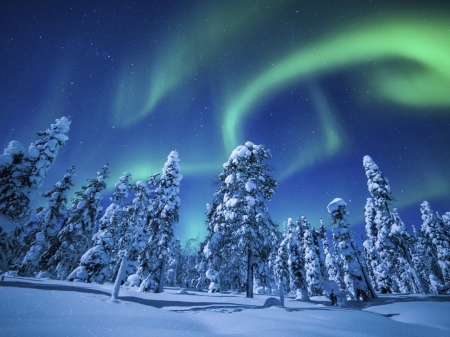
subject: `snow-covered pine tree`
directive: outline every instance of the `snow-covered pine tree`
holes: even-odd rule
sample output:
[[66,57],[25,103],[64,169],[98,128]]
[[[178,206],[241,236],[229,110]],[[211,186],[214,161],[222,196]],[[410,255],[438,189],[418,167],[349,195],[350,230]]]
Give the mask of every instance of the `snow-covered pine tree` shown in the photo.
[[69,190],[73,185],[73,177],[75,173],[75,167],[71,166],[67,171],[62,180],[56,183],[51,190],[43,194],[43,197],[48,198],[47,204],[37,213],[35,223],[36,227],[35,234],[35,238],[26,254],[18,271],[19,276],[34,276],[39,270],[41,264],[46,265],[49,261],[46,259],[41,260],[41,258],[48,249],[56,243],[59,226],[64,218],[66,212],[67,194]]
[[[301,254],[303,246],[301,248],[298,239],[298,228],[294,222],[290,217],[287,222],[287,231],[285,236],[288,240],[287,241],[288,258],[289,274],[289,286],[290,291],[295,293],[296,299],[308,301],[309,299],[308,294],[308,290],[307,275],[305,271],[305,256]],[[284,290],[288,290],[287,288]]]
[[306,281],[308,285],[308,292],[310,296],[317,296],[322,295],[324,289],[324,285],[319,259],[317,255],[314,243],[311,225],[310,225],[308,221],[308,226],[305,227],[304,239],[305,255],[305,261]]
[[273,263],[272,268],[273,268],[274,278],[279,290],[280,300],[283,307],[284,305],[284,294],[288,287],[290,277],[289,266],[289,236],[285,236],[283,240],[282,240],[278,249],[277,254]]
[[[220,233],[220,238],[226,242],[221,247],[228,245],[234,246],[236,252],[242,251],[246,256],[240,257],[247,262],[246,281],[247,297],[253,298],[253,271],[256,264],[261,261],[260,255],[266,245],[270,245],[269,238],[272,232],[277,230],[269,215],[265,201],[270,200],[275,191],[277,185],[274,179],[269,173],[269,169],[264,162],[271,157],[270,152],[261,145],[256,145],[251,142],[247,142],[235,149],[228,160],[223,166],[224,170],[219,176],[219,186],[212,203],[208,204],[207,221],[208,230],[210,234]],[[221,251],[214,251],[213,254],[221,254]]]
[[345,289],[350,292],[356,298],[361,298],[365,300],[375,297],[375,293],[370,291],[371,289],[370,280],[365,277],[363,267],[359,261],[354,245],[349,228],[350,227],[345,218],[347,214],[345,201],[340,198],[335,198],[327,207],[329,213],[332,219],[332,223],[338,226],[334,231],[335,237],[338,244],[339,254],[341,255],[343,274],[344,272],[344,281]]
[[[118,282],[123,283],[129,276],[133,277],[133,286],[139,286],[140,280],[136,273],[139,262],[139,254],[145,247],[151,235],[150,224],[152,203],[155,196],[155,190],[159,184],[159,174],[150,175],[147,182],[141,181],[137,181],[133,187],[135,194],[131,204],[124,207],[125,215],[124,213],[125,220],[120,230],[120,237],[114,241],[118,242],[112,260],[113,277],[120,278]],[[121,266],[126,255],[126,265],[123,269],[124,275],[115,276],[119,268],[119,261]]]
[[335,255],[331,250],[323,220],[321,218],[320,234],[321,232],[323,250],[325,261],[325,265],[327,273],[327,281],[335,281],[339,287],[343,288],[343,281],[340,276],[339,267],[335,259]]
[[391,189],[388,181],[370,156],[363,157],[363,163],[368,181],[368,189],[374,199],[374,204],[376,211],[375,222],[377,226],[378,235],[375,247],[378,249],[381,262],[377,270],[377,283],[382,292],[390,292],[396,289],[393,280],[400,280],[401,276],[397,274],[397,270],[401,270],[400,265],[404,260],[409,266],[408,268],[414,279],[415,287],[419,293],[426,294],[422,283],[412,261],[410,250],[412,244],[410,236],[407,232],[405,226],[401,220],[396,209],[390,210],[388,202],[393,200],[391,193]]
[[[179,190],[182,177],[180,170],[179,160],[177,151],[173,150],[169,155],[167,161],[164,166],[162,175],[157,189],[152,211],[152,217],[150,221],[150,226],[152,229],[152,234],[146,246],[139,256],[139,266],[138,273],[143,280],[140,287],[140,291],[145,292],[163,292],[165,277],[166,260],[168,256],[171,243],[174,237],[174,226],[178,221],[179,217],[178,213],[180,205]],[[148,275],[143,279],[146,272]]]
[[92,238],[94,244],[82,255],[79,266],[69,275],[69,279],[78,280],[77,275],[87,275],[86,282],[102,283],[110,276],[110,264],[112,252],[115,246],[115,239],[120,233],[121,228],[126,220],[123,210],[124,202],[129,195],[131,187],[130,184],[131,174],[126,171],[115,185],[115,189],[110,199],[112,202],[107,208],[99,221],[99,228]]
[[[64,280],[66,279],[70,271],[76,267],[81,257],[91,245],[92,236],[102,208],[102,193],[106,187],[105,179],[108,178],[108,165],[105,165],[97,174],[96,178],[88,179],[88,184],[81,187],[81,190],[75,192],[76,198],[72,201],[72,205],[68,210],[61,228],[58,234],[58,239],[59,247],[54,250],[53,246],[49,249],[57,252],[49,259],[49,271],[55,273],[57,279]],[[78,279],[86,280],[88,275],[76,275]]]
[[372,198],[368,198],[365,207],[365,233],[367,237],[363,244],[365,256],[366,263],[368,268],[369,276],[374,287],[375,291],[381,291],[378,285],[377,278],[375,271],[379,270],[379,266],[381,262],[378,252],[376,248],[376,244],[378,236],[378,230],[375,221],[376,212]]
[[28,223],[35,207],[34,202],[39,195],[39,191],[48,170],[53,163],[60,147],[64,145],[68,138],[67,134],[69,130],[71,121],[67,116],[56,120],[56,124],[52,124],[50,129],[43,132],[38,132],[38,136],[45,137],[31,144],[27,154],[20,141],[11,141],[0,157],[0,267],[6,270],[18,253],[23,250],[23,244],[24,226]]
[[393,279],[397,277],[395,266],[395,261],[397,253],[394,245],[390,239],[390,228],[391,224],[390,217],[390,211],[387,202],[393,200],[388,179],[384,176],[370,156],[364,156],[363,163],[368,181],[367,183],[369,191],[373,197],[374,207],[376,211],[374,221],[376,225],[377,233],[377,239],[375,243],[375,247],[378,252],[380,258],[380,262],[373,271],[376,273],[377,283],[378,287],[382,293],[392,292],[397,290],[397,286]]
[[423,222],[421,228],[421,232],[428,239],[427,242],[432,246],[442,273],[444,285],[450,290],[450,234],[448,226],[446,223],[447,214],[442,217],[433,212],[428,202],[424,201],[420,207]]

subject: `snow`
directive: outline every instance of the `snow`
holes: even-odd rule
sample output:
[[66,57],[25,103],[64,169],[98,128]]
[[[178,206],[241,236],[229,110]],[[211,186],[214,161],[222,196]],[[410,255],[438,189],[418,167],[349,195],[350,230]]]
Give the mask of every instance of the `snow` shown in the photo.
[[330,202],[327,207],[328,211],[328,213],[332,213],[338,210],[340,206],[347,206],[347,203],[343,200],[340,198],[334,198],[333,201]]
[[3,233],[8,234],[6,235],[13,233],[17,226],[13,220],[7,216],[3,214],[0,213],[0,232]]
[[9,141],[8,147],[4,149],[4,154],[7,155],[12,155],[25,154],[25,150],[24,147],[20,141],[11,141],[10,143]]
[[340,336],[345,337],[368,336],[450,336],[450,323],[448,316],[450,309],[450,295],[425,296],[413,295],[383,295],[370,302],[348,301],[346,307],[332,307],[325,296],[312,297],[310,302],[297,301],[290,295],[286,296],[285,307],[281,307],[273,295],[256,294],[253,299],[245,298],[245,294],[200,292],[189,288],[187,294],[179,293],[179,288],[165,288],[164,293],[139,293],[137,288],[122,287],[117,300],[110,300],[113,284],[91,284],[80,282],[69,282],[44,279],[11,277],[6,275],[4,282],[0,282],[0,336],[132,336],[136,335],[163,336],[203,336],[224,335],[247,336]]
[[4,166],[6,167],[12,164],[13,163],[13,159],[11,155],[7,154],[2,154],[4,155],[0,155],[0,167]]
[[245,187],[246,191],[250,193],[253,189],[256,189],[256,184],[254,182],[250,181],[248,181],[247,183],[246,181]]

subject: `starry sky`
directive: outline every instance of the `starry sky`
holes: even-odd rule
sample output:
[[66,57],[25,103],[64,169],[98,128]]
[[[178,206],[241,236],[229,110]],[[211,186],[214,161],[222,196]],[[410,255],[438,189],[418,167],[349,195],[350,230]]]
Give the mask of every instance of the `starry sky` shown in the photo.
[[442,213],[450,210],[450,8],[446,1],[343,1],[257,0],[223,1],[172,0],[158,1],[7,1],[0,10],[0,66],[1,145],[4,149],[10,140],[19,140],[26,146],[36,139],[36,132],[47,128],[60,116],[71,116],[70,139],[62,149],[49,173],[44,188],[60,180],[72,163],[76,166],[78,187],[99,170],[106,162],[110,164],[109,196],[115,183],[124,171],[131,172],[134,181],[147,179],[150,174],[160,172],[171,150],[178,150],[182,172],[180,221],[176,229],[177,236],[183,240],[193,237],[203,238],[206,232],[205,204],[211,201],[216,188],[215,181],[233,149],[247,141],[265,145],[274,157],[268,162],[279,185],[277,193],[267,204],[273,220],[281,224],[290,217],[305,216],[316,227],[322,217],[327,225],[331,223],[325,206],[336,197],[346,199],[350,213],[349,222],[360,228],[363,223],[363,208],[369,194],[362,161],[364,155],[370,155],[389,179],[397,207],[405,223],[417,226],[421,224],[419,205],[424,200],[429,201],[433,209]]

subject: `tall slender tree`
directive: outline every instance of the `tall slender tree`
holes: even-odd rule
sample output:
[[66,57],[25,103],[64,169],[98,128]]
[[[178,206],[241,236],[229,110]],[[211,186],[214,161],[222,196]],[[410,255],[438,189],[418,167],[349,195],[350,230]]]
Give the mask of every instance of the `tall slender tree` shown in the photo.
[[[265,163],[266,160],[271,158],[270,152],[261,145],[256,145],[251,142],[247,142],[237,147],[223,166],[224,170],[219,176],[219,186],[212,203],[208,205],[207,224],[210,235],[219,234],[220,240],[224,240],[224,244],[218,246],[231,245],[236,253],[243,252],[247,256],[241,256],[247,263],[246,274],[246,297],[253,298],[253,271],[256,265],[262,263],[261,253],[270,242],[269,238],[272,232],[277,230],[269,215],[265,201],[270,200],[275,191],[277,185],[274,179],[269,173],[269,169]],[[219,250],[213,254],[222,254]]]
[[140,291],[145,292],[163,292],[165,277],[166,260],[168,256],[170,246],[174,237],[174,227],[179,219],[179,213],[180,201],[179,194],[180,182],[182,178],[180,171],[178,152],[173,150],[169,155],[163,169],[163,173],[159,182],[159,185],[155,193],[156,195],[151,214],[150,226],[152,229],[152,234],[146,246],[139,256],[140,263],[138,272],[142,277],[147,270],[148,274],[142,282],[140,287]]
[[404,261],[410,266],[408,268],[412,275],[415,283],[414,288],[420,293],[425,294],[421,280],[414,266],[412,259],[410,250],[412,245],[412,241],[398,213],[395,209],[391,211],[388,202],[393,200],[389,182],[369,155],[363,158],[363,163],[368,181],[368,188],[374,200],[374,204],[376,211],[375,221],[378,233],[377,237],[376,246],[379,252],[380,259],[382,263],[378,266],[377,273],[377,282],[382,292],[390,292],[397,289],[401,276],[396,272],[401,269],[401,265]]

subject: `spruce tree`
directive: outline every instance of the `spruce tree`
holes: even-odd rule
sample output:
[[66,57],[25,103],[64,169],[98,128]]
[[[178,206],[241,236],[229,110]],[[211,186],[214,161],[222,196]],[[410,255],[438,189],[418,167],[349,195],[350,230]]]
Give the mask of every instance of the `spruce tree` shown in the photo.
[[41,260],[42,256],[49,248],[55,244],[57,240],[58,228],[66,213],[67,194],[69,190],[73,185],[73,177],[75,173],[75,167],[73,166],[67,170],[63,179],[56,183],[51,190],[43,194],[43,197],[48,198],[47,204],[36,214],[36,230],[34,231],[35,239],[32,243],[22,262],[18,272],[19,276],[34,276],[39,270],[40,264],[47,264],[48,260]]
[[428,202],[424,201],[421,205],[421,210],[423,223],[421,227],[421,233],[428,238],[427,242],[431,245],[436,254],[438,264],[439,264],[443,278],[443,281],[448,290],[450,287],[450,237],[448,223],[448,215],[446,214],[442,217],[433,212]]
[[322,295],[324,288],[324,284],[318,255],[317,255],[313,239],[312,229],[310,225],[306,229],[304,235],[305,261],[306,281],[308,285],[308,292],[310,296],[317,296]]
[[380,287],[378,285],[378,281],[376,272],[381,267],[379,267],[381,263],[377,248],[376,249],[378,235],[378,231],[377,226],[375,222],[375,218],[377,213],[372,198],[368,198],[365,207],[365,232],[367,239],[363,243],[364,250],[365,256],[370,278],[374,287],[375,291],[380,291]]
[[291,292],[295,293],[297,299],[309,300],[308,293],[307,273],[305,271],[305,257],[301,253],[301,248],[298,241],[298,229],[295,224],[291,218],[289,218],[287,224],[287,231],[285,237],[287,240],[288,260],[289,272],[289,283]]
[[[34,203],[39,195],[39,191],[49,169],[54,162],[59,150],[68,139],[67,135],[72,121],[67,117],[63,117],[45,131],[37,132],[38,136],[43,137],[30,145],[28,153],[19,141],[11,141],[0,157],[0,253],[0,268],[6,269],[13,264],[13,259],[23,250],[24,242],[25,225],[29,222],[35,207]],[[23,257],[19,256],[19,264]]]
[[393,200],[389,182],[369,155],[363,158],[363,163],[368,181],[368,188],[374,200],[374,204],[376,211],[375,222],[377,226],[378,236],[377,234],[376,248],[378,249],[381,262],[377,268],[377,282],[381,292],[388,292],[397,291],[400,285],[406,283],[400,279],[407,274],[400,275],[397,273],[403,269],[402,265],[405,261],[409,266],[408,268],[411,273],[415,283],[414,288],[419,292],[423,294],[425,293],[422,283],[413,263],[410,251],[412,245],[412,241],[396,209],[391,210],[389,206],[388,202]]
[[322,218],[321,221],[320,232],[321,234],[323,251],[325,262],[325,266],[327,274],[326,275],[327,281],[331,280],[336,282],[336,284],[341,286],[343,282],[340,277],[339,268],[337,262],[336,262],[328,240],[327,234]]
[[68,279],[77,279],[77,275],[87,275],[87,282],[103,283],[110,276],[110,267],[111,255],[115,246],[115,239],[124,220],[123,214],[123,205],[125,200],[129,195],[131,174],[126,171],[115,185],[115,189],[110,199],[113,202],[108,206],[103,215],[98,222],[99,228],[92,238],[94,244],[81,256],[80,264]]
[[341,255],[343,274],[344,272],[344,281],[345,289],[351,293],[356,298],[360,298],[367,300],[371,297],[375,297],[375,293],[370,291],[371,287],[370,282],[364,274],[363,267],[358,259],[357,252],[356,252],[349,228],[350,227],[345,218],[347,214],[345,201],[339,198],[335,198],[327,207],[329,213],[332,219],[333,224],[338,225],[335,229],[335,237],[338,244],[339,254]]
[[[97,174],[96,178],[88,179],[88,185],[82,186],[79,191],[75,192],[75,198],[72,202],[71,206],[68,210],[61,228],[58,234],[58,241],[59,245],[54,255],[49,261],[49,269],[56,274],[56,279],[65,280],[71,271],[76,267],[82,256],[91,245],[93,232],[98,222],[100,213],[102,209],[102,193],[106,188],[106,184],[105,180],[108,176],[109,172],[108,165],[105,165]],[[72,280],[76,278],[82,280],[87,280],[88,274],[81,273],[76,275],[72,275],[68,280]]]
[[283,240],[282,240],[278,249],[277,254],[272,266],[275,280],[279,290],[280,300],[283,307],[284,305],[284,294],[288,286],[290,276],[289,269],[289,263],[288,265],[289,258],[289,237],[285,236]]
[[[230,245],[236,248],[232,249],[238,253],[243,252],[244,256],[240,256],[246,263],[246,281],[247,297],[253,298],[253,270],[262,260],[261,255],[267,245],[271,244],[268,239],[272,232],[276,231],[276,227],[270,217],[265,201],[270,200],[276,189],[276,182],[270,174],[265,161],[271,157],[270,152],[261,145],[256,145],[251,142],[246,142],[245,145],[238,146],[232,153],[228,160],[223,166],[224,170],[219,177],[219,186],[212,203],[208,204],[207,221],[208,230],[211,236],[217,234],[224,243],[217,246],[222,247]],[[221,251],[214,251],[213,254],[221,254]]]
[[163,292],[165,277],[166,260],[168,256],[170,246],[174,237],[174,227],[180,218],[178,214],[180,205],[179,191],[180,183],[182,177],[180,170],[178,152],[174,150],[169,154],[167,161],[164,166],[162,175],[157,189],[154,203],[150,223],[152,230],[151,236],[146,246],[139,256],[139,272],[142,278],[146,271],[148,274],[142,282],[140,287],[140,291],[145,292]]

